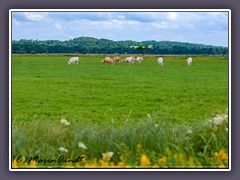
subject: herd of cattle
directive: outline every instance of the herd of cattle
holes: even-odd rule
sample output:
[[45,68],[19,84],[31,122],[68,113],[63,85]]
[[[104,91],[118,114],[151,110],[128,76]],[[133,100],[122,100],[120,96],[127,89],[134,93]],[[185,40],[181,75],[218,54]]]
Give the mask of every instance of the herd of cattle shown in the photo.
[[[139,63],[141,63],[143,61],[143,57],[139,57],[135,58],[133,56],[129,57],[127,57],[124,59],[120,61],[120,57],[118,56],[112,58],[108,57],[105,57],[102,61],[101,59],[101,63],[113,64],[117,62],[133,64],[135,61]],[[79,58],[77,57],[71,57],[69,61],[68,60],[68,64],[78,64],[79,60]],[[163,66],[163,58],[161,57],[160,56],[157,60],[157,62],[158,64]],[[187,65],[191,65],[192,63],[192,59],[190,56],[187,60]]]

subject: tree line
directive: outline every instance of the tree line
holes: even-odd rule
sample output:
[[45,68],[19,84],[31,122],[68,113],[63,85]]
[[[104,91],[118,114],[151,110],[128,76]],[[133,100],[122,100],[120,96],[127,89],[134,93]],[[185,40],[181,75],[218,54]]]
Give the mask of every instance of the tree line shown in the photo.
[[12,53],[22,54],[29,53],[35,54],[36,53],[68,53],[91,54],[139,54],[140,52],[136,49],[129,47],[132,46],[143,46],[152,45],[152,49],[148,49],[145,54],[195,54],[218,55],[228,55],[228,47],[217,46],[202,44],[189,43],[185,42],[163,41],[153,41],[155,40],[147,41],[140,41],[142,42],[128,40],[120,41],[116,41],[105,39],[99,39],[91,37],[80,37],[69,40],[64,41],[54,40],[28,40],[22,39],[18,41],[14,40],[12,42]]

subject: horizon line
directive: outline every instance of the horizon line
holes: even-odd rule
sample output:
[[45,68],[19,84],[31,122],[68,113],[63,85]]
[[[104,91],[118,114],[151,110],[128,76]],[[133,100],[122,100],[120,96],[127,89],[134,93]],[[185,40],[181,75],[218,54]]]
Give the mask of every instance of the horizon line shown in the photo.
[[59,41],[61,42],[68,41],[80,38],[93,38],[99,40],[103,39],[104,40],[109,40],[114,42],[127,41],[137,42],[141,43],[147,41],[164,42],[166,41],[171,42],[185,43],[194,44],[208,46],[212,46],[219,47],[230,48],[227,46],[219,45],[207,44],[199,43],[179,41],[163,40],[145,40],[141,41],[131,40],[116,40],[104,38],[98,38],[90,36],[79,36],[81,37],[77,37],[69,39],[64,40],[52,39],[44,39],[46,40],[40,39],[22,39],[16,40],[12,39],[12,41],[28,40],[37,41]]

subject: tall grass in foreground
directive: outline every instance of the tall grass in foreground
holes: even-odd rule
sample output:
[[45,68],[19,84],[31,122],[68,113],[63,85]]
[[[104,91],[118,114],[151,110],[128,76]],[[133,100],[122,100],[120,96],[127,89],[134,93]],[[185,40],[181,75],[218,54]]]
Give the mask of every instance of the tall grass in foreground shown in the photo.
[[[32,168],[37,167],[42,168],[46,167],[59,168],[123,168],[219,168],[228,168],[228,115],[224,113],[215,116],[210,119],[197,124],[187,125],[189,124],[175,124],[171,121],[163,120],[156,114],[149,115],[138,122],[131,121],[130,115],[125,117],[122,122],[115,123],[114,120],[110,121],[105,121],[96,124],[75,120],[62,120],[58,122],[48,121],[41,119],[35,120],[30,123],[29,121],[21,121],[13,120],[12,127],[12,168]],[[58,158],[64,156],[64,160],[59,163]],[[75,160],[79,157],[82,157],[80,161]],[[19,156],[23,155],[21,163]],[[35,160],[30,158],[35,156]],[[26,158],[26,162],[22,161]]]

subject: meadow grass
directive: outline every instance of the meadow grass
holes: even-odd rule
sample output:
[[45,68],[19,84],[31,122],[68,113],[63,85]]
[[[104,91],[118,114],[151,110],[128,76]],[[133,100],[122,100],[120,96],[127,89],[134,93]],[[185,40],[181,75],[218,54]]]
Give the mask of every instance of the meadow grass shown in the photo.
[[[155,57],[146,57],[142,63],[133,65],[117,63],[113,65],[100,63],[101,57],[89,56],[80,57],[79,64],[67,65],[68,57],[64,56],[13,56],[12,61],[12,156],[21,154],[29,157],[36,155],[47,158],[56,158],[62,153],[57,148],[62,147],[68,148],[67,158],[73,158],[80,154],[86,155],[86,161],[84,166],[91,166],[102,167],[118,165],[134,167],[135,166],[182,167],[214,167],[225,166],[229,164],[221,156],[228,152],[228,140],[227,123],[212,126],[206,125],[207,120],[214,118],[216,114],[227,113],[225,111],[228,106],[228,62],[225,58],[217,57],[200,56],[193,57],[193,66],[186,66],[186,57],[164,57],[164,66],[159,66]],[[103,153],[108,151],[114,152],[114,157],[100,161]],[[63,117],[71,123],[68,127],[61,127],[60,121]],[[80,150],[78,145],[79,140],[88,146],[88,150]],[[57,163],[43,166],[61,166]]]

